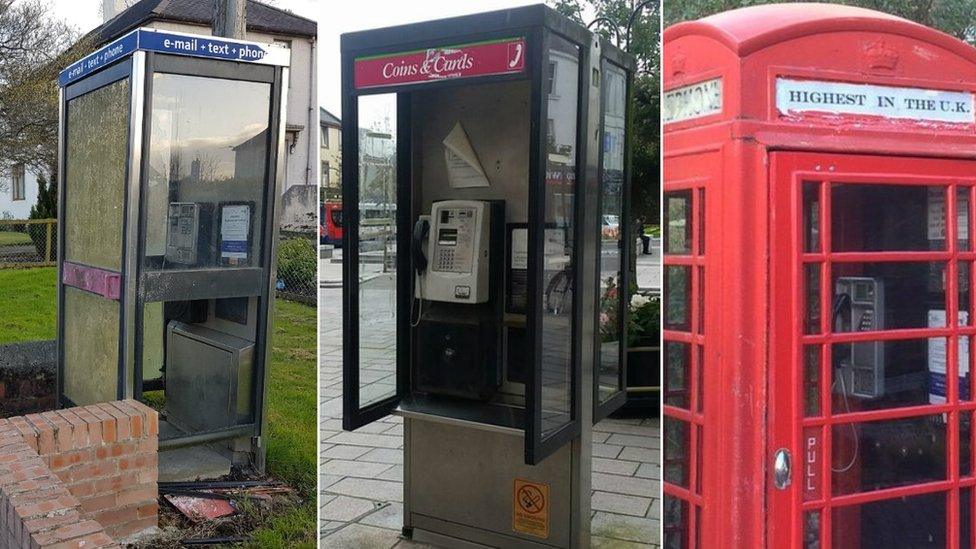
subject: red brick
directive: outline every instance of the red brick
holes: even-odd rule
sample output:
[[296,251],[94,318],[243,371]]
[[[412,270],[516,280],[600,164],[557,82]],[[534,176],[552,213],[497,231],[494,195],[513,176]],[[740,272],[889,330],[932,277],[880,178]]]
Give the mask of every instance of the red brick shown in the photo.
[[131,434],[128,417],[123,413],[109,403],[102,403],[95,405],[97,407],[113,417],[116,421],[117,440],[120,441],[126,440],[130,438]]
[[115,402],[111,403],[116,409],[128,418],[130,427],[130,436],[133,438],[141,438],[143,435],[143,415],[133,407],[123,401],[124,402]]
[[88,433],[88,425],[70,409],[63,409],[55,411],[71,425],[72,435],[72,444],[73,448],[84,448],[89,446]]
[[38,435],[38,453],[43,456],[53,453],[56,449],[53,427],[38,414],[32,414],[24,417],[31,423]]
[[135,521],[140,520],[137,507],[126,507],[124,508],[117,508],[105,509],[99,512],[93,513],[93,518],[105,527],[114,537],[118,535],[113,531],[113,527]]
[[106,527],[106,531],[115,538],[119,539],[128,537],[132,535],[158,526],[158,521],[157,517],[151,517],[130,521],[116,526]]
[[137,504],[143,504],[148,502],[155,501],[158,495],[156,486],[138,486],[133,488],[125,489],[117,494],[116,499],[116,505],[120,507]]
[[114,493],[101,495],[86,499],[80,503],[81,510],[85,513],[97,513],[100,511],[113,508],[115,505],[116,498]]

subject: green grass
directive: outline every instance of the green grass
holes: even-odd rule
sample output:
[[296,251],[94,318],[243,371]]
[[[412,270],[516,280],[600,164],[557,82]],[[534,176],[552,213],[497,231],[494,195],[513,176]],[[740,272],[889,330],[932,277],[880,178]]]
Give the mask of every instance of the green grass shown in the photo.
[[297,488],[303,497],[303,504],[273,518],[266,526],[255,531],[252,546],[271,549],[296,547],[314,549],[316,541],[316,427],[317,423],[316,402],[316,308],[283,300],[277,300],[275,304],[274,335],[268,399],[268,473]]
[[30,236],[25,233],[2,231],[0,234],[0,246],[4,246],[28,244],[32,243]]
[[[52,267],[24,269],[0,269],[0,344],[26,341],[55,339],[56,335],[56,268]],[[0,233],[1,236],[12,233]]]
[[[275,304],[274,334],[268,400],[268,473],[298,489],[304,503],[271,518],[265,525],[254,532],[252,546],[264,548],[301,548],[314,549],[316,540],[316,378],[316,308],[279,299]],[[0,269],[0,343],[54,338],[56,317],[56,268]],[[155,394],[146,393],[152,403],[159,397]]]

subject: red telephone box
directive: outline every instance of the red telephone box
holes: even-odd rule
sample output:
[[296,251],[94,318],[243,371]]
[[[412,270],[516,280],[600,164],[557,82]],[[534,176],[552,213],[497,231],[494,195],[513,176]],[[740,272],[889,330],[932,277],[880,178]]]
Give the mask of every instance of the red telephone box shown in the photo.
[[855,547],[974,547],[973,512],[974,469],[972,361],[974,294],[970,289],[976,253],[972,238],[976,187],[976,50],[940,32],[885,14],[837,5],[793,4],[746,8],[671,27],[664,32],[664,310],[664,547],[850,548]]

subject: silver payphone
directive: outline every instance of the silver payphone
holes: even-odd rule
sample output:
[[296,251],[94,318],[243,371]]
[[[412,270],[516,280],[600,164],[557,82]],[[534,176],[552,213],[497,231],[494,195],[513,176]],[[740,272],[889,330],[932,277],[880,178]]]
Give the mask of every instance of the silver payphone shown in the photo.
[[[867,277],[839,277],[835,284],[834,318],[836,331],[849,332],[877,331],[884,329],[884,284],[882,279]],[[885,365],[884,342],[849,342],[847,358],[840,358],[835,388],[844,394],[866,399],[875,399],[884,396],[885,380]]]

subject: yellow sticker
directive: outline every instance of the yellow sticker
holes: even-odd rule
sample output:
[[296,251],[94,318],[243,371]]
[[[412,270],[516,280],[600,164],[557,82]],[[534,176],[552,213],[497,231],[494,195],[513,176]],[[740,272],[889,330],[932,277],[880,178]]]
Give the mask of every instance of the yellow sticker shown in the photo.
[[515,479],[513,494],[513,531],[545,539],[549,537],[549,484],[538,483],[522,479]]

